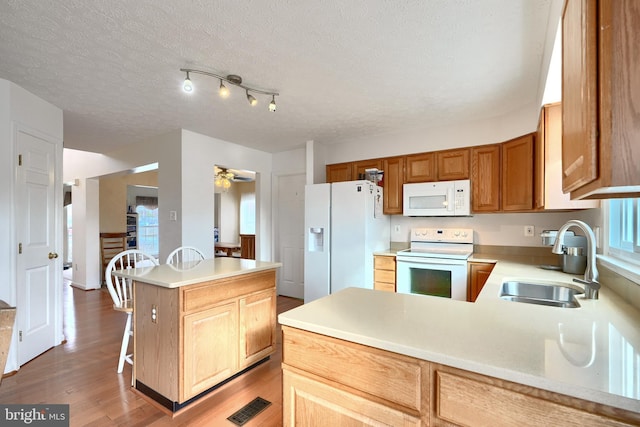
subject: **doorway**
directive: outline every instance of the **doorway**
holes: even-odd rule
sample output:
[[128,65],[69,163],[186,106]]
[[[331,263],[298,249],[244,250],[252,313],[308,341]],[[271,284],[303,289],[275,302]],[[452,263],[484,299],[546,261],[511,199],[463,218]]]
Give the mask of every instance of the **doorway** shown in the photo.
[[256,172],[215,165],[214,222],[214,238],[216,248],[215,252],[216,256],[229,256],[255,259],[256,202]]
[[281,273],[279,276],[278,295],[304,299],[304,261],[304,191],[306,179],[305,174],[278,175],[275,181],[274,198],[276,207],[275,218],[277,218],[276,227],[276,245],[275,252],[277,256],[276,260],[282,263]]

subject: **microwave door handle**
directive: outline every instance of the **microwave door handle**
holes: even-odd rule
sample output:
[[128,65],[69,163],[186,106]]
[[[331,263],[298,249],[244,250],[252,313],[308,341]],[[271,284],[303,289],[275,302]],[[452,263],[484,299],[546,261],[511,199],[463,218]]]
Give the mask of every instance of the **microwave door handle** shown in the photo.
[[453,192],[453,188],[449,187],[447,190],[447,211],[452,212],[454,209],[454,205],[455,205],[454,201]]

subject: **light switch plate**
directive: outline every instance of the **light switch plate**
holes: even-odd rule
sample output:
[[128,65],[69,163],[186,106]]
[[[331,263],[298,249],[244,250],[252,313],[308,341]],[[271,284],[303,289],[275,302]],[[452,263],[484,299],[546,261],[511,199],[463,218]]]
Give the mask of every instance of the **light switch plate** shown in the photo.
[[532,225],[526,225],[524,228],[524,236],[527,237],[534,237],[535,235],[535,227]]

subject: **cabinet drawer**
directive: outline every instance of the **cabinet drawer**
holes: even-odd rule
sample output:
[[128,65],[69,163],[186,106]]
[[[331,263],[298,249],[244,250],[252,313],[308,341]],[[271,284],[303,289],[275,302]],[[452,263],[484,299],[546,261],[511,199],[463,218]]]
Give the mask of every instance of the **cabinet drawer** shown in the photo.
[[395,283],[380,282],[376,281],[374,283],[374,289],[377,290],[385,291],[390,292],[394,292],[396,291],[395,287]]
[[223,301],[228,300],[259,291],[275,287],[275,270],[271,270],[261,272],[245,274],[217,280],[207,283],[182,287],[183,297],[183,311],[187,313],[209,308]]
[[395,257],[391,256],[382,256],[378,255],[380,256],[374,256],[374,268],[377,269],[387,270],[391,270],[395,271],[395,263],[396,265]]
[[429,366],[426,362],[364,346],[283,326],[283,364],[296,368],[376,397],[414,411],[419,411],[428,400]]
[[388,283],[395,284],[396,280],[396,275],[395,271],[384,270],[380,270],[376,269],[375,271],[374,269],[374,281],[377,282],[383,282]]
[[[506,387],[519,387],[524,391],[526,387],[495,379],[491,379],[441,366],[433,365],[434,369],[432,375],[435,382],[431,422],[435,425],[451,425],[445,422],[468,426],[485,425],[526,426],[559,425],[602,426],[627,426],[632,425],[619,422],[602,415],[592,413],[594,408],[585,407],[581,409],[543,399],[544,393],[538,393],[535,397]],[[583,404],[589,405],[588,401]]]

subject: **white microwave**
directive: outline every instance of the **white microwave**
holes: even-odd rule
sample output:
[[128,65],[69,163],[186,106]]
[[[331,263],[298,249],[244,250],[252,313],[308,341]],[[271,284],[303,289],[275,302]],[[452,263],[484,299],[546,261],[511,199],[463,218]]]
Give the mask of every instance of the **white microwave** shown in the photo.
[[457,180],[455,181],[427,182],[421,183],[411,183],[403,185],[403,216],[470,216],[470,180]]

